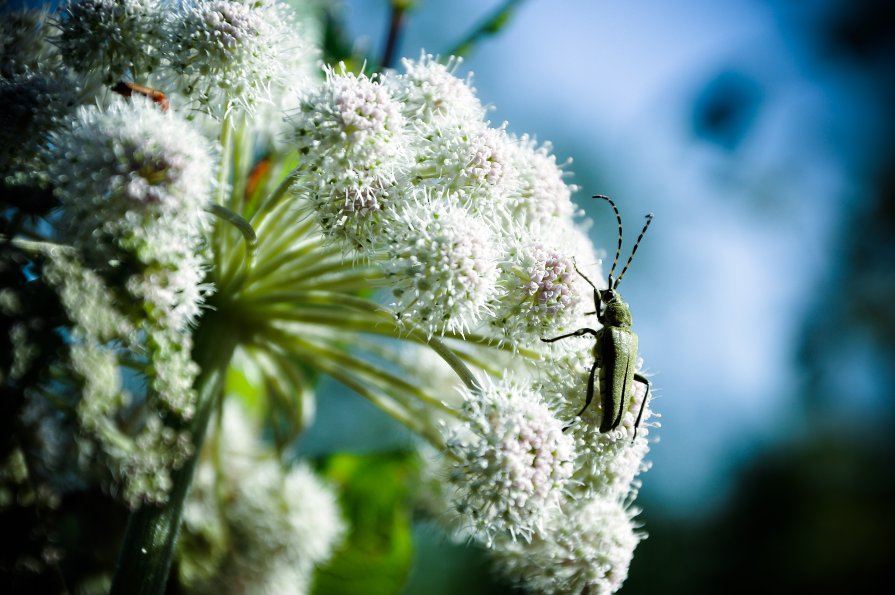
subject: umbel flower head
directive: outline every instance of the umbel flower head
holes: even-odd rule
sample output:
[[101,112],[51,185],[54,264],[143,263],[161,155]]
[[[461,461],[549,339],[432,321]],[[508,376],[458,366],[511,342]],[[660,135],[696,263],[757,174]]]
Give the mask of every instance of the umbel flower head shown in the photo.
[[126,75],[145,78],[160,66],[159,48],[165,45],[167,38],[166,29],[168,9],[159,2],[152,0],[77,0],[68,2],[56,21],[60,33],[53,39],[65,63],[74,69],[83,72],[97,72],[105,84],[113,83]]
[[190,126],[172,112],[165,113],[150,101],[135,96],[132,100],[117,99],[107,108],[89,106],[80,108],[74,118],[52,134],[45,158],[55,192],[70,218],[67,234],[79,248],[86,250],[97,243],[110,241],[136,249],[150,249],[141,245],[141,241],[152,241],[164,245],[177,237],[158,237],[164,227],[172,236],[183,230],[194,236],[199,231],[212,183],[212,159],[208,142]]
[[509,200],[517,191],[517,172],[512,163],[512,151],[509,137],[502,128],[492,128],[480,123],[435,127],[425,132],[418,131],[414,143],[415,163],[410,175],[414,183],[421,186],[451,192],[477,215],[494,219],[497,215],[506,213]]
[[130,287],[151,305],[155,318],[170,318],[170,327],[179,328],[196,316],[201,291],[202,261],[197,252],[212,184],[212,154],[208,142],[192,127],[172,113],[165,113],[152,103],[136,97],[129,101],[118,99],[106,108],[91,106],[80,108],[74,118],[52,134],[44,156],[48,178],[66,214],[63,231],[66,239],[84,254],[89,264],[103,271],[118,263],[137,262],[142,277],[130,280]]
[[[162,503],[166,501],[171,484],[170,472],[183,464],[192,451],[188,433],[166,425],[157,412],[165,411],[165,419],[191,417],[195,398],[192,383],[197,371],[188,354],[191,343],[189,336],[179,336],[176,348],[167,351],[187,355],[185,363],[170,354],[159,356],[152,344],[157,330],[150,325],[141,324],[120,312],[114,294],[101,277],[78,262],[73,251],[54,248],[49,253],[44,271],[46,282],[56,290],[72,324],[66,365],[78,390],[72,396],[59,397],[73,402],[70,409],[76,415],[79,431],[75,438],[82,464],[87,462],[87,456],[100,462],[112,486],[131,507],[144,502]],[[119,358],[126,350],[141,351],[148,356],[147,373],[155,377],[150,379],[150,395],[142,400],[156,403],[157,410],[146,416],[142,424],[133,424],[143,409],[126,386]],[[149,345],[140,348],[139,341],[145,336]],[[135,427],[130,427],[122,421],[127,416]]]
[[455,523],[460,534],[473,536],[489,544],[497,537],[530,539],[541,530],[544,523],[559,507],[572,471],[573,443],[562,431],[562,424],[535,393],[523,384],[507,379],[494,382],[488,381],[480,390],[463,392],[465,400],[462,410],[466,422],[448,434],[447,451],[455,462],[449,466],[449,480],[454,490],[450,500],[457,516]]
[[58,125],[59,121],[69,116],[78,101],[79,90],[75,79],[61,72],[52,76],[30,71],[7,78],[0,77],[0,104],[4,105],[0,117],[0,177],[40,178],[41,163],[38,156],[46,142],[47,134]]
[[0,78],[10,79],[16,76],[26,75],[55,64],[58,55],[53,45],[49,43],[47,36],[49,21],[49,12],[47,8],[12,10],[5,7],[0,22]]
[[623,504],[613,499],[598,498],[570,507],[563,507],[564,514],[553,515],[548,526],[529,543],[519,543],[504,539],[495,546],[493,556],[501,570],[509,577],[523,583],[529,591],[547,594],[590,593],[597,595],[610,595],[618,590],[626,578],[633,553],[641,537],[635,530],[632,518],[636,511],[627,510]]
[[488,314],[487,306],[497,290],[497,250],[492,232],[485,222],[473,216],[449,197],[433,196],[426,192],[420,192],[416,200],[409,202],[394,216],[389,228],[384,261],[388,280],[395,300],[394,307],[399,320],[406,320],[425,330],[429,334],[462,333],[475,326]]
[[300,154],[299,173],[295,188],[297,193],[307,196],[325,233],[350,240],[353,245],[369,246],[380,231],[382,211],[390,209],[399,192],[398,182],[407,168],[407,151],[404,119],[398,103],[377,79],[349,73],[342,64],[339,70],[325,68],[325,82],[304,92],[299,106],[290,116],[293,144]]
[[290,12],[280,3],[269,0],[242,2],[231,0],[191,0],[180,4],[176,16],[170,20],[168,42],[164,53],[175,76],[171,77],[170,84],[184,95],[196,101],[204,111],[219,119],[237,109],[251,113],[258,104],[272,101],[272,91],[288,88],[296,82],[291,78],[305,79],[304,60],[316,54],[296,32],[296,23]]
[[566,183],[563,178],[567,175],[556,162],[556,157],[550,153],[551,146],[548,142],[540,146],[528,135],[524,135],[512,142],[515,169],[519,172],[519,191],[513,196],[511,209],[514,219],[524,221],[529,226],[538,226],[546,231],[555,225],[566,225],[579,211],[571,199],[571,194],[578,190],[577,186]]
[[[327,67],[309,84],[308,67],[318,57],[281,4],[272,0],[85,0],[63,4],[59,18],[23,31],[11,45],[2,40],[0,95],[11,99],[0,163],[4,183],[48,193],[47,206],[2,217],[17,255],[8,265],[48,292],[57,340],[45,356],[33,348],[39,335],[20,323],[4,344],[16,352],[10,364],[29,415],[28,427],[65,436],[50,449],[52,468],[77,467],[76,482],[56,482],[60,493],[77,485],[97,487],[149,515],[184,509],[176,587],[195,593],[307,593],[317,564],[327,559],[344,532],[334,492],[303,463],[286,465],[281,456],[311,420],[320,376],[329,376],[375,404],[438,449],[438,516],[457,534],[497,550],[508,572],[544,592],[609,592],[621,585],[637,537],[624,504],[633,499],[647,444],[644,432],[630,445],[631,420],[607,434],[596,432],[600,399],[565,431],[579,409],[593,356],[590,336],[549,344],[540,339],[591,326],[591,290],[573,268],[597,261],[551,147],[508,133],[505,125],[492,125],[468,78],[456,76],[460,60],[404,60],[402,73],[354,74],[343,66]],[[146,536],[128,532],[120,560],[142,566],[151,558],[167,568],[159,547],[141,551]],[[138,95],[119,97],[120,83],[149,86],[169,96],[168,111]],[[30,322],[26,300],[0,290],[0,309]],[[251,416],[274,444],[262,445],[245,425]],[[408,345],[440,358],[437,366],[403,349]],[[271,124],[269,115],[289,107],[283,125]],[[229,405],[242,396],[253,411],[234,411]],[[199,307],[213,285],[216,294],[204,314]],[[40,424],[53,415],[65,423]]]
[[402,59],[403,74],[392,72],[387,73],[384,80],[400,103],[403,111],[411,123],[427,127],[431,125],[437,126],[464,125],[471,122],[483,122],[486,110],[480,102],[471,83],[471,76],[461,80],[454,74],[463,61],[461,57],[450,57],[445,64],[440,63],[433,55],[422,52],[418,60]]
[[555,247],[555,243],[537,239],[527,234],[523,237],[516,239],[508,257],[502,264],[501,283],[506,292],[495,306],[495,316],[492,323],[498,333],[512,341],[532,342],[556,334],[567,327],[581,312],[580,306],[590,294],[590,288],[581,280],[567,251]]

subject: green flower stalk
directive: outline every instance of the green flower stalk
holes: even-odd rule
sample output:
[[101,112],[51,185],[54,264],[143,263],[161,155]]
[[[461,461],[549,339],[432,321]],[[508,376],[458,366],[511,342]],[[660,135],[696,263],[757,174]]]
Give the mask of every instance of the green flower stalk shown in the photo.
[[[576,263],[597,279],[598,260],[566,177],[548,145],[492,125],[458,58],[403,60],[401,72],[357,73],[344,63],[317,68],[321,54],[312,9],[297,13],[274,1],[186,0],[170,4],[94,0],[66,3],[54,17],[39,10],[16,17],[36,25],[3,48],[0,90],[13,114],[25,114],[14,151],[4,142],[0,164],[4,187],[0,303],[4,345],[0,373],[10,409],[10,437],[0,460],[0,509],[15,500],[33,502],[50,528],[38,546],[48,549],[63,508],[80,493],[96,494],[129,515],[116,560],[89,577],[43,556],[35,575],[60,576],[70,593],[97,583],[116,593],[162,593],[173,580],[184,593],[308,593],[325,564],[331,576],[350,558],[359,532],[340,505],[355,486],[343,475],[321,476],[328,463],[296,456],[295,443],[312,424],[317,401],[330,398],[322,377],[333,379],[408,428],[421,452],[418,484],[433,515],[457,539],[482,543],[508,578],[538,592],[613,592],[621,586],[640,534],[633,528],[634,501],[649,444],[649,405],[635,438],[635,420],[644,395],[636,394],[619,427],[601,435],[599,398],[576,419],[588,382],[593,344],[587,336],[548,344],[541,340],[593,326],[593,289],[576,270]],[[119,95],[121,81],[150,86],[153,97]]]

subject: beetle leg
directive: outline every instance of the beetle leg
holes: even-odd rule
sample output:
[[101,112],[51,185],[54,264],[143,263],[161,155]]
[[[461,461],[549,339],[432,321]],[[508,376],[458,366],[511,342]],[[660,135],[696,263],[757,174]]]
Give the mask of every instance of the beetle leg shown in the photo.
[[[585,403],[581,410],[576,414],[575,418],[580,417],[590,404],[593,399],[595,388],[595,378],[598,367],[598,363],[596,360],[591,368],[589,376]],[[567,430],[571,426],[575,419],[563,428],[563,432]]]
[[578,337],[582,336],[586,334],[590,334],[594,336],[598,336],[598,331],[588,328],[582,328],[570,333],[569,333],[552,338],[541,338],[542,341],[548,343],[557,341],[565,338],[574,337]]
[[592,281],[578,269],[576,261],[573,256],[572,262],[575,270],[591,287],[593,291],[593,295],[595,307],[595,309],[599,310],[600,298],[599,291]]
[[586,397],[585,403],[581,410],[576,415],[576,417],[580,417],[591,403],[592,402],[595,390],[595,379],[599,361],[595,361],[591,368],[589,376]]
[[649,396],[651,385],[650,381],[646,377],[638,373],[634,373],[634,380],[643,383],[646,387],[646,392],[643,398],[634,427],[634,434],[632,441],[636,438],[638,428]]

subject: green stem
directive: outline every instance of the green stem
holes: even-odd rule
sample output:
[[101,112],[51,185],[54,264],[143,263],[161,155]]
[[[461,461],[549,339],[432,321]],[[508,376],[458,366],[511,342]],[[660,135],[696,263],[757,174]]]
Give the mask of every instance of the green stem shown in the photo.
[[432,337],[428,339],[428,344],[458,375],[466,387],[473,391],[477,392],[481,390],[479,383],[475,376],[458,355],[439,339]]
[[[230,174],[231,134],[231,120],[229,115],[224,117],[221,129],[220,138],[221,154],[217,173],[214,203],[224,206],[227,186]],[[223,226],[221,222],[216,221],[212,232],[214,240],[213,244],[216,248],[214,252],[214,266],[216,273],[219,277],[223,274],[222,268],[223,262],[222,257],[229,252],[227,245],[227,241],[229,233],[229,228]]]
[[146,504],[131,513],[127,526],[110,592],[111,595],[160,595],[164,593],[174,554],[185,500],[191,484],[194,470],[201,451],[209,418],[220,397],[227,368],[237,345],[236,333],[227,328],[224,315],[210,311],[202,320],[196,332],[193,356],[201,371],[195,382],[198,398],[196,414],[186,425],[192,436],[193,455],[183,466],[172,473],[172,486],[168,502],[160,506]]
[[[254,259],[257,237],[254,230],[249,222],[234,211],[216,203],[210,203],[205,210],[219,218],[221,221],[229,223],[241,233],[244,241],[241,247],[228,250],[229,243],[220,244],[216,254],[226,252],[226,262],[221,257],[219,260],[221,264],[218,270],[218,290],[224,293],[231,293],[230,289],[234,284],[238,286],[239,282],[245,275],[246,270]],[[221,238],[226,238],[230,235],[225,233]]]
[[265,198],[258,210],[252,218],[252,223],[255,228],[260,230],[267,225],[267,221],[274,211],[282,205],[281,201],[287,196],[292,185],[293,185],[298,168],[294,168],[284,177],[270,195]]

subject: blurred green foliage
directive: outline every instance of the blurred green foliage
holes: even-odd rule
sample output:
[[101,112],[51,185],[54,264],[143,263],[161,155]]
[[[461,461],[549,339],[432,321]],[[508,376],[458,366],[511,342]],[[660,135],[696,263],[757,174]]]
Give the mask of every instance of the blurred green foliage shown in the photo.
[[337,486],[343,512],[351,527],[342,546],[328,564],[317,572],[313,592],[319,595],[348,595],[362,593],[373,595],[386,595],[396,593],[406,580],[413,557],[410,514],[408,504],[410,481],[416,474],[415,456],[406,452],[363,454],[338,454],[327,458],[320,473]]

